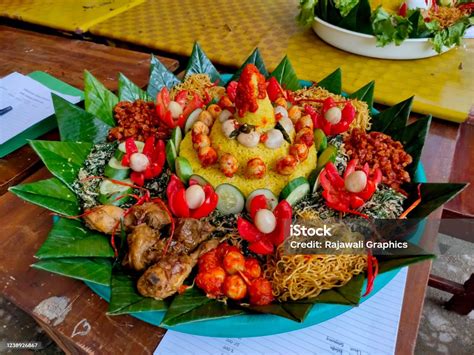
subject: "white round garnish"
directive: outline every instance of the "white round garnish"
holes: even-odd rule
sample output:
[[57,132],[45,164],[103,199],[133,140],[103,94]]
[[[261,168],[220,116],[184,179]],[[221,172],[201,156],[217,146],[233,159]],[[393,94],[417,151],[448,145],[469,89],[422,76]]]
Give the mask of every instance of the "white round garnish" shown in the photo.
[[226,121],[222,123],[222,130],[225,136],[228,137],[236,130],[236,121],[231,119],[230,120],[226,120]]
[[275,107],[274,111],[275,115],[279,113],[283,117],[288,117],[288,113],[287,109],[282,106],[279,106]]
[[178,119],[181,114],[183,113],[183,109],[179,103],[175,101],[171,101],[169,104],[168,109],[171,113],[173,119]]
[[366,174],[362,171],[354,171],[347,176],[344,181],[345,187],[349,192],[358,193],[364,190],[367,184],[367,178]]
[[266,131],[267,137],[265,141],[265,146],[268,148],[272,149],[276,149],[280,147],[283,143],[284,139],[283,135],[281,131],[277,129],[272,129],[267,132]]
[[324,117],[329,123],[333,124],[335,124],[339,123],[342,117],[342,114],[341,109],[335,106],[327,110],[325,114],[324,113]]
[[205,200],[205,194],[203,188],[199,185],[192,185],[186,189],[185,195],[187,204],[190,209],[195,209],[201,207]]
[[130,157],[130,167],[133,171],[138,172],[143,172],[147,168],[149,164],[149,160],[147,156],[142,153],[133,153]]
[[276,218],[274,214],[270,210],[266,209],[262,209],[258,211],[257,211],[254,219],[255,225],[260,232],[265,233],[270,233],[274,231],[276,227]]
[[278,121],[279,123],[288,134],[289,134],[294,130],[294,126],[292,120],[287,117],[283,117]]
[[[421,9],[429,9],[431,6],[431,1],[425,2],[425,0],[407,0],[406,2],[408,9],[412,10]],[[449,6],[451,2],[447,1],[441,1],[441,5],[444,6]]]
[[232,117],[232,113],[231,112],[227,110],[223,110],[219,115],[218,118],[221,123],[224,122]]
[[256,131],[252,131],[248,133],[240,133],[237,138],[238,142],[243,145],[247,147],[252,148],[257,146],[260,140],[260,135],[261,134]]

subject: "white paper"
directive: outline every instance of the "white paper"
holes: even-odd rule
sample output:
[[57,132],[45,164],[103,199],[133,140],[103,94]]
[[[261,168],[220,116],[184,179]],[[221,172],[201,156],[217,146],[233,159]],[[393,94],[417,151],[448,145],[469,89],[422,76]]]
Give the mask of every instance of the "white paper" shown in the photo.
[[300,330],[278,335],[250,338],[216,338],[190,335],[168,330],[153,355],[220,354],[280,354],[285,355],[296,354],[300,355],[315,354],[342,354],[353,355],[384,354],[394,354],[406,280],[407,268],[404,268],[380,291],[362,304],[339,316],[319,324]]
[[80,97],[67,95],[51,90],[40,83],[28,77],[16,72],[14,72],[0,79],[0,109],[11,106],[12,110],[0,116],[0,144],[4,143],[30,127],[53,114],[54,110],[51,97],[51,92],[73,103],[80,102]]

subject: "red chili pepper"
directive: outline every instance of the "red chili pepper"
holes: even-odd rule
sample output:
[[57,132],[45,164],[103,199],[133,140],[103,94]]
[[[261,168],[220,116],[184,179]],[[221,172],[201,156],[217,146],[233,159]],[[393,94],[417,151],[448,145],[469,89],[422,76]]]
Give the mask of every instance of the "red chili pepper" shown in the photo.
[[180,90],[176,95],[174,101],[181,105],[180,106],[184,108],[186,104],[187,94],[188,96],[188,90]]
[[408,7],[406,2],[404,2],[399,9],[398,14],[403,17],[406,17],[407,15]]
[[248,249],[257,254],[265,255],[273,253],[274,247],[271,241],[267,238],[264,238],[260,240],[250,244]]
[[277,225],[274,232],[270,233],[270,238],[274,245],[277,246],[284,242],[285,238],[290,234],[290,231],[292,219],[292,208],[290,204],[286,200],[282,200],[276,207],[274,211],[275,216],[277,221]]
[[235,100],[237,90],[238,82],[236,81],[231,81],[227,86],[227,87],[226,91],[229,98],[233,103]]
[[169,197],[168,202],[170,209],[175,216],[181,218],[185,218],[190,217],[190,212],[186,199],[186,192],[184,188],[176,191],[170,196]]
[[191,211],[190,217],[198,219],[208,216],[217,206],[218,201],[218,197],[211,185],[205,185],[203,188],[206,197],[204,203],[198,208]]
[[176,175],[172,174],[170,177],[167,188],[167,194],[168,200],[172,194],[177,191],[181,189],[184,189],[184,185],[182,182]]
[[125,166],[129,166],[130,162],[130,158],[132,154],[139,152],[134,139],[130,137],[125,140],[125,151],[126,151],[122,159],[121,165]]
[[266,89],[269,99],[273,102],[277,100],[278,98],[282,97],[287,98],[285,90],[282,87],[275,77],[270,77],[267,81],[267,85]]
[[135,183],[135,184],[139,186],[143,186],[144,184],[145,179],[144,174],[133,171],[130,176],[131,181]]
[[262,209],[267,209],[268,207],[267,198],[263,195],[256,195],[252,200],[250,204],[250,215],[252,220],[254,219],[257,212]]
[[364,292],[363,297],[367,296],[373,289],[375,279],[378,274],[378,262],[377,258],[373,256],[371,250],[369,250],[367,254],[367,284],[365,294]]
[[239,234],[243,239],[251,243],[255,242],[263,238],[264,234],[257,229],[252,223],[243,218],[239,217],[237,221],[237,225]]

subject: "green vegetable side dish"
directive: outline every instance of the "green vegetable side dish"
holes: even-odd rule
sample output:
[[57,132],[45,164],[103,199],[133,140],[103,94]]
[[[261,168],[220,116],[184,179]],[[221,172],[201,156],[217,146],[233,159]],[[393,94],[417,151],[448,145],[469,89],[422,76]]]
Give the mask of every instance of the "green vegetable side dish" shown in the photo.
[[378,5],[383,1],[371,0],[300,0],[299,9],[297,20],[302,26],[310,26],[315,16],[333,25],[352,31],[376,36],[377,47],[383,47],[389,44],[401,45],[406,39],[423,38],[428,38],[436,52],[441,53],[444,49],[459,46],[466,31],[474,22],[474,3],[470,0],[455,0],[451,1],[435,0],[433,2],[420,0],[394,1],[389,1],[389,6]]

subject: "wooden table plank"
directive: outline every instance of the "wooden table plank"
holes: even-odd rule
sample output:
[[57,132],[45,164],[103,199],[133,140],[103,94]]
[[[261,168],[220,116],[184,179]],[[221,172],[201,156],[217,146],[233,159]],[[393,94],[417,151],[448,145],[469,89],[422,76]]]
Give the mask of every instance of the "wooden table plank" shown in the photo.
[[[2,48],[0,59],[0,78],[14,71],[24,74],[39,70],[44,71],[61,80],[75,87],[83,89],[83,71],[87,69],[111,90],[117,90],[117,77],[119,72],[123,73],[138,85],[143,87],[148,83],[150,54],[107,46],[90,42],[37,33],[5,26],[0,26],[0,41]],[[0,160],[0,195],[6,192],[7,188],[17,183],[30,174],[41,165],[40,160],[30,147],[25,146]],[[176,70],[179,64],[176,60],[162,57],[158,58],[171,70]],[[47,135],[41,139],[57,139],[57,133]]]

